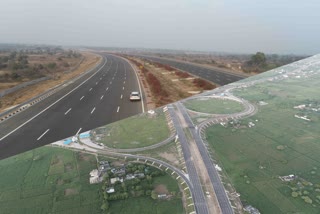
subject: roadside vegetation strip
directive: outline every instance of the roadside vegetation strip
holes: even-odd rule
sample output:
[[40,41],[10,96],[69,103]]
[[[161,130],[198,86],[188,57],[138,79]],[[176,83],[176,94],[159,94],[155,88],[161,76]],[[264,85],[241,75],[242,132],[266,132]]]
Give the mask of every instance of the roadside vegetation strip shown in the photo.
[[141,148],[153,145],[166,140],[171,135],[166,119],[165,115],[162,110],[162,108],[154,110],[156,111],[152,114],[148,113],[144,113],[107,125],[93,130],[92,133],[94,133],[93,140],[97,142],[102,143],[111,149],[130,149]]
[[192,76],[187,72],[181,71],[164,64],[156,63],[152,62],[148,60],[130,56],[123,56],[132,62],[140,71],[140,76],[141,80],[146,96],[148,106],[154,105],[156,107],[162,106],[168,104],[172,102],[177,101],[190,96],[196,93],[200,93],[201,91],[209,89],[213,89],[215,86],[208,82],[202,79],[197,78]]
[[[2,100],[2,110],[10,105],[16,104],[19,106],[23,105],[33,100],[46,94],[50,91],[56,90],[58,88],[66,84],[71,80],[74,81],[78,79],[84,75],[100,65],[102,58],[100,57],[98,61],[98,55],[90,56],[88,59],[83,61],[83,62],[77,69],[72,72],[60,75],[58,79],[53,79],[44,81],[39,83],[22,89],[18,91],[13,93],[9,96],[5,96],[1,98]],[[2,115],[7,112],[3,112]],[[5,103],[9,103],[8,105]],[[96,66],[93,68],[91,67]]]
[[[26,109],[44,99],[48,97],[65,87],[65,84],[71,80],[69,79],[64,82],[60,84],[55,86],[39,95],[30,99],[23,103],[18,105],[18,106],[11,109],[2,113],[0,113],[0,123],[5,120]],[[103,62],[102,60],[102,63],[97,64],[95,67],[90,69],[76,77],[71,81],[75,81],[92,71],[100,66]]]

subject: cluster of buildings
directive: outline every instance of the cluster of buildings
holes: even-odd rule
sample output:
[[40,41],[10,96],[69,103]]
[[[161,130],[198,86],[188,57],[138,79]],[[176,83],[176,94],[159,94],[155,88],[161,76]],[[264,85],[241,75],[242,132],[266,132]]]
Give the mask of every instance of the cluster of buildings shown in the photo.
[[316,112],[320,111],[320,107],[318,106],[314,106],[311,104],[300,104],[302,105],[294,106],[294,109],[307,110],[313,111]]
[[123,183],[124,181],[133,179],[138,178],[140,179],[145,178],[145,174],[143,172],[135,173],[128,173],[127,175],[126,166],[116,167],[111,167],[109,162],[107,161],[101,161],[100,160],[98,169],[95,169],[90,172],[90,176],[89,180],[90,184],[93,184],[102,182],[105,174],[109,171],[112,173],[111,177],[109,180],[109,187],[105,189],[107,193],[114,193],[115,191],[114,187],[111,185],[113,185],[117,182]]
[[107,171],[111,169],[111,167],[108,161],[101,161],[100,160],[98,169],[95,169],[93,170],[89,173],[90,175],[89,181],[91,185],[92,184],[99,183],[103,181],[103,175],[108,172]]

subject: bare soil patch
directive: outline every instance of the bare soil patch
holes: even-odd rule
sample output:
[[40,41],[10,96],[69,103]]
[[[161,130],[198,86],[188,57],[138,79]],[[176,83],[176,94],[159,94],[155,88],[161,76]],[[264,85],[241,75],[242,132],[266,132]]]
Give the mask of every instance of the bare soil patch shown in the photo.
[[80,153],[79,152],[78,157],[79,160],[88,161],[90,160],[90,155],[84,153]]
[[156,186],[154,190],[159,194],[169,194],[169,192],[166,186],[167,185],[161,184],[160,184]]
[[[150,109],[168,104],[169,103],[177,101],[190,96],[194,95],[194,92],[202,93],[203,89],[194,78],[194,77],[187,73],[179,71],[167,66],[158,64],[154,64],[139,58],[131,57],[126,57],[132,62],[139,71],[138,76],[141,82],[146,96],[147,108]],[[151,74],[154,81],[151,84],[150,78]],[[159,81],[160,85],[156,82]],[[155,89],[156,84],[157,88]],[[204,80],[200,80],[204,82]]]
[[179,160],[177,159],[176,155],[172,154],[173,153],[161,152],[163,153],[159,153],[159,156],[167,160],[171,163],[175,164],[179,164]]
[[65,172],[68,172],[73,170],[73,168],[72,164],[68,163],[64,166]]
[[57,181],[57,185],[63,185],[64,184],[64,180],[62,179],[58,179]]
[[11,106],[17,105],[27,101],[28,100],[60,84],[61,84],[66,81],[72,79],[91,68],[98,63],[101,58],[100,56],[90,53],[84,52],[81,54],[85,57],[83,61],[76,70],[73,71],[68,73],[63,73],[59,74],[56,78],[41,82],[37,84],[26,87],[16,92],[9,94],[8,95],[1,98],[0,99],[0,113]]
[[69,189],[65,189],[64,194],[66,196],[74,195],[79,194],[79,191],[77,189],[67,188]]
[[120,161],[114,161],[112,162],[112,166],[116,167],[120,167],[124,165],[125,163],[125,161],[124,161],[118,160]]

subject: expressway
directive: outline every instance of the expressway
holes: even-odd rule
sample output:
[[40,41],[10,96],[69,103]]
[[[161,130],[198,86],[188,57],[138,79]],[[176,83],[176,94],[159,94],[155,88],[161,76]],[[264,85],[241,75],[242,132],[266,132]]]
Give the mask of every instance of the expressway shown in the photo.
[[205,67],[203,66],[190,63],[186,62],[178,61],[165,58],[154,57],[148,56],[142,56],[138,55],[138,57],[139,57],[152,61],[163,64],[166,64],[177,69],[188,72],[193,75],[200,77],[206,80],[208,80],[221,86],[224,85],[246,78],[247,76],[242,75],[224,71],[218,69]]
[[66,83],[55,93],[40,102],[8,119],[0,123],[0,159],[4,158],[38,147],[57,141],[100,126],[117,121],[144,111],[143,102],[129,102],[129,95],[131,91],[141,91],[139,81],[135,72],[131,66],[126,60],[116,56],[104,53],[102,63],[96,68],[82,76]]

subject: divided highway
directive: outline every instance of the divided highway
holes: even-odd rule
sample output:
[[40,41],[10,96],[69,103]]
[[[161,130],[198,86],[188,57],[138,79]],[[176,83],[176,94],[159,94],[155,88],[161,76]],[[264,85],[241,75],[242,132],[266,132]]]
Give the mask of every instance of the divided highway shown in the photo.
[[157,62],[162,64],[166,64],[172,67],[188,72],[192,74],[200,77],[222,86],[245,78],[247,77],[242,75],[227,72],[220,70],[212,68],[209,68],[198,65],[193,64],[186,62],[179,61],[162,58],[146,56],[137,56],[143,58],[144,58],[151,61]]
[[42,101],[14,116],[0,123],[0,159],[4,158],[38,147],[57,141],[100,126],[117,121],[142,112],[144,108],[142,102],[129,102],[129,95],[131,91],[140,91],[139,81],[135,72],[127,61],[119,57],[113,55],[105,54],[102,62],[100,66],[78,79],[66,83],[62,89]]

